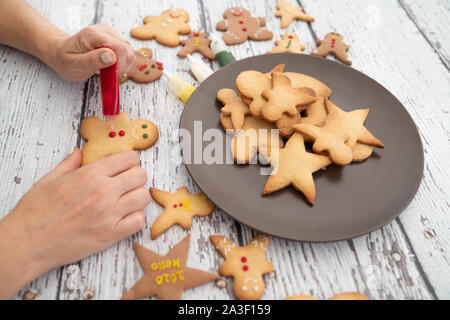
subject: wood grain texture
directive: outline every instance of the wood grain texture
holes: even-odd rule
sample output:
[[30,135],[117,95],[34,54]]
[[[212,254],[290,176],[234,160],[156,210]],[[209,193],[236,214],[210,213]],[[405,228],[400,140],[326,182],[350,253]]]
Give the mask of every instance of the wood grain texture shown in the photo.
[[430,1],[412,0],[398,0],[400,4],[406,12],[410,18],[416,25],[419,31],[425,38],[439,56],[441,60],[448,70],[450,70],[450,44],[448,41],[450,18],[450,2],[446,0],[434,0]]
[[[354,67],[380,82],[404,104],[418,125],[424,146],[426,164],[423,182],[416,197],[400,217],[380,230],[356,239],[332,243],[302,243],[273,238],[266,255],[274,264],[275,271],[265,277],[266,291],[263,299],[281,299],[293,294],[310,294],[325,300],[341,291],[360,291],[375,299],[450,299],[448,204],[450,168],[449,93],[448,50],[444,38],[448,32],[445,22],[449,5],[443,0],[435,0],[424,4],[417,0],[384,0],[298,1],[306,13],[316,18],[314,23],[295,21],[286,29],[280,30],[280,20],[275,17],[275,2],[271,0],[231,0],[217,1],[193,0],[148,1],[78,0],[48,2],[34,0],[32,4],[55,24],[71,34],[83,27],[101,21],[109,24],[136,48],[148,47],[153,50],[154,58],[163,62],[165,69],[178,74],[194,83],[186,61],[175,56],[179,49],[161,46],[154,41],[139,41],[129,36],[129,29],[141,25],[143,16],[157,14],[170,7],[184,8],[190,13],[192,27],[222,35],[215,28],[216,22],[222,20],[224,11],[231,6],[242,6],[250,10],[254,16],[266,17],[267,28],[274,33],[274,39],[260,42],[250,41],[230,48],[237,59],[264,53],[273,48],[273,42],[288,30],[298,34],[307,54],[315,48],[315,40],[334,30],[344,34],[346,42],[351,45],[350,56]],[[80,139],[79,132],[80,118],[90,115],[101,115],[101,101],[98,78],[78,83],[65,82],[36,59],[6,47],[0,47],[0,93],[3,98],[0,102],[0,145],[3,165],[0,169],[1,189],[5,190],[0,196],[0,216],[6,214],[34,182],[56,165]],[[147,223],[142,231],[104,251],[71,265],[49,272],[26,287],[38,291],[37,299],[81,299],[85,290],[93,290],[95,299],[119,299],[143,274],[132,248],[135,241],[154,251],[164,254],[188,233],[176,226],[154,241],[150,240],[149,228],[163,209],[153,201],[146,210]],[[141,153],[141,164],[147,171],[149,178],[147,186],[172,191],[185,184],[192,193],[199,191],[179,160],[178,127],[183,105],[169,90],[166,78],[149,84],[139,84],[129,81],[121,87],[122,108],[132,119],[143,118],[156,122],[161,136],[155,146]],[[241,245],[251,240],[254,231],[235,222],[220,210],[216,210],[210,217],[194,219],[188,265],[216,273],[223,260],[208,240],[210,234],[225,235]],[[211,283],[186,291],[183,299],[233,299],[232,279],[226,279],[228,285],[222,289]],[[218,70],[217,62],[209,62],[213,69]]]

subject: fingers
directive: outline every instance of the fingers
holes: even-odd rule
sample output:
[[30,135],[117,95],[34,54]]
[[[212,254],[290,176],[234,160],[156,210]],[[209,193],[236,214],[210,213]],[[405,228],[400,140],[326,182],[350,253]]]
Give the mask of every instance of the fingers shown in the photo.
[[138,211],[130,214],[121,219],[117,224],[115,230],[116,239],[117,241],[127,237],[141,230],[145,225],[145,215],[143,211]]
[[[130,45],[126,41],[122,39],[116,31],[104,23],[103,23],[88,27],[82,30],[79,35],[79,39],[81,43],[81,47],[88,51],[94,50],[104,46],[111,46],[117,58],[119,73],[125,73],[129,71],[133,65],[135,60],[134,52]],[[103,68],[107,66],[106,64]]]
[[111,49],[105,48],[101,48],[99,49],[95,49],[83,54],[76,55],[74,58],[78,60],[79,64],[83,66],[88,69],[88,73],[91,74],[95,73],[97,70],[102,69],[108,67],[112,65],[116,62],[117,58],[115,53]]
[[123,217],[131,212],[141,211],[150,203],[151,199],[150,194],[148,190],[142,186],[141,186],[123,195],[117,202],[115,206],[115,212],[119,217]]
[[123,195],[124,194],[142,186],[146,183],[147,179],[147,175],[145,170],[141,167],[135,166],[124,172],[115,176],[113,179],[113,183],[116,183],[119,187]]
[[63,160],[50,172],[42,179],[40,180],[48,179],[52,179],[60,177],[65,175],[81,167],[81,151],[76,146],[71,154],[70,154]]
[[136,151],[122,151],[124,152],[117,153],[109,156],[90,164],[89,164],[84,167],[91,166],[95,166],[104,174],[111,177],[115,176],[121,173],[126,171],[131,168],[136,166],[140,160],[139,156]]

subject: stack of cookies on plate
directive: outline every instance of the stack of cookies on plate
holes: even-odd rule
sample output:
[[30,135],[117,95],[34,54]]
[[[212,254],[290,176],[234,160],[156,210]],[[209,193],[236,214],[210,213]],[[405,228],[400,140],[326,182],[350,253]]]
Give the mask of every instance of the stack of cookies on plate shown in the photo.
[[[374,147],[384,148],[383,144],[363,126],[370,109],[362,109],[346,112],[330,101],[331,89],[317,79],[300,73],[284,72],[284,65],[278,65],[270,72],[265,74],[252,70],[241,72],[236,79],[236,87],[241,96],[231,89],[222,89],[218,91],[217,98],[224,105],[221,109],[220,120],[222,127],[234,136],[231,143],[231,151],[236,162],[242,164],[250,163],[258,152],[274,168],[261,194],[268,194],[292,185],[296,189],[305,195],[307,201],[313,206],[316,192],[312,174],[334,163],[338,165],[346,165],[356,161],[363,161],[370,157]],[[311,151],[305,146],[305,142],[312,144]]]

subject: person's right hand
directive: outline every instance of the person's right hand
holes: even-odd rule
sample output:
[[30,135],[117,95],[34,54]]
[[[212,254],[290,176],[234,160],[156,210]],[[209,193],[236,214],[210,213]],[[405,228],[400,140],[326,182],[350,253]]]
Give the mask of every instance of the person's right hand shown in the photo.
[[[15,285],[20,285],[14,292],[39,275],[52,268],[77,261],[91,254],[102,250],[142,229],[145,224],[144,209],[151,200],[149,192],[144,186],[148,177],[145,170],[137,166],[140,157],[133,151],[121,152],[80,168],[81,152],[77,148],[52,171],[35,184],[18,203],[16,207],[0,222],[0,238],[4,241],[2,246],[9,246],[11,250],[3,250],[5,261],[12,267],[10,273],[19,272],[20,264],[13,262],[28,261],[26,276],[22,273],[25,283],[16,280]],[[8,273],[8,266],[2,271]]]

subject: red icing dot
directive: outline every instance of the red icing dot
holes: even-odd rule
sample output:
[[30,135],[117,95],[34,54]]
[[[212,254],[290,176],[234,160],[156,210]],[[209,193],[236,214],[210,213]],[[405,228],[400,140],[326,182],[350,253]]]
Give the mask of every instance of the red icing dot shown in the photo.
[[293,39],[293,36],[288,36],[289,39]]
[[121,130],[120,132],[119,130],[119,135],[122,136],[126,135],[125,134],[125,131]]
[[112,131],[109,133],[109,137],[114,138],[116,136],[116,132]]
[[181,207],[184,205],[181,203],[178,205]]
[[194,33],[195,38],[196,37],[199,37],[200,36],[199,33]]
[[147,65],[146,64],[144,65],[137,66],[138,70],[141,71],[147,68]]
[[240,24],[244,24],[244,21],[240,20],[239,22]]
[[247,31],[247,28],[243,28],[242,31],[245,31],[243,32]]
[[247,260],[247,259],[244,255],[241,259],[241,261],[245,263]]
[[174,203],[173,208],[177,208],[177,204],[175,204]]
[[162,63],[158,62],[156,62],[156,63],[158,67],[157,69],[160,70],[164,70]]
[[244,265],[243,268],[244,271],[248,271],[248,266],[246,265]]

